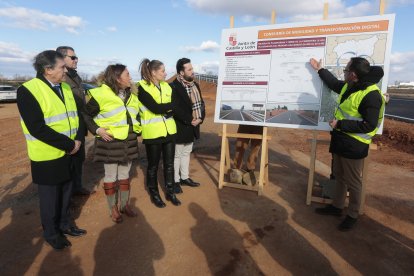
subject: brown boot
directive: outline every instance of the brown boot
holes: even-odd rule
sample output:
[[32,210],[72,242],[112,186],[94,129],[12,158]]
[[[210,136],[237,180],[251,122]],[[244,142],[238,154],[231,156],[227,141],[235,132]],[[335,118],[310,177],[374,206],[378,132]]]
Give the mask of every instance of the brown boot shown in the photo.
[[113,222],[117,223],[121,223],[123,219],[122,220],[122,215],[120,214],[118,210],[117,205],[114,205],[111,210],[111,217]]
[[132,207],[129,206],[129,204],[125,204],[127,205],[121,210],[121,214],[122,213],[128,216],[129,217],[136,217],[138,215],[137,212],[136,212],[130,208]]
[[130,180],[128,179],[122,179],[118,181],[120,189],[121,208],[120,212],[125,214],[129,217],[136,217],[137,215],[137,213],[131,209],[131,208],[128,203],[129,199],[130,191]]
[[122,222],[122,217],[118,210],[117,203],[118,192],[117,194],[118,187],[116,182],[105,182],[103,186],[104,186],[104,190],[107,198],[109,207],[111,211],[111,218],[115,223],[119,223]]

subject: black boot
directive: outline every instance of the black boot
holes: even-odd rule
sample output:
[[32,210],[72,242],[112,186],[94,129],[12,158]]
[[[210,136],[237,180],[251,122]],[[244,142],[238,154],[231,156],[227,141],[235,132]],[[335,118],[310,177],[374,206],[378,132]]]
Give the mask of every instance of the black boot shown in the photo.
[[175,184],[174,182],[174,193],[177,194],[183,193],[183,191],[181,187],[180,182],[176,182]]
[[166,186],[166,200],[171,201],[172,204],[176,206],[182,205],[179,199],[176,196],[174,192],[174,184],[170,183],[167,183]]
[[155,206],[159,208],[163,208],[167,206],[166,205],[162,200],[159,193],[158,188],[148,188],[150,196],[151,201]]

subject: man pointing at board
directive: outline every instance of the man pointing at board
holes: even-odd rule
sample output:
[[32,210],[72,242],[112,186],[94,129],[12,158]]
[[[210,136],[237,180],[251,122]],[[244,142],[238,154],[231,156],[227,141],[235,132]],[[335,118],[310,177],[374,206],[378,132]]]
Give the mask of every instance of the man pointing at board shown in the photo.
[[316,213],[323,215],[341,216],[347,192],[349,189],[349,203],[347,215],[338,227],[339,231],[347,231],[352,229],[357,221],[361,203],[362,179],[363,163],[368,154],[370,144],[382,121],[384,110],[384,97],[376,84],[380,81],[384,74],[383,69],[378,66],[371,66],[365,58],[355,57],[349,61],[344,70],[344,81],[339,80],[326,69],[322,68],[322,62],[312,58],[309,63],[318,73],[323,82],[332,90],[339,94],[335,116],[329,123],[332,128],[331,134],[330,151],[333,155],[333,172],[336,178],[336,186],[332,204],[322,208],[316,208]]

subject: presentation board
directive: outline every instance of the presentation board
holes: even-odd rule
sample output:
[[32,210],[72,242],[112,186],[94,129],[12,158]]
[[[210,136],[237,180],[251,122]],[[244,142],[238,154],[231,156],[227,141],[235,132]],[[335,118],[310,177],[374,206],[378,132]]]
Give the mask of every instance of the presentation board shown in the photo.
[[337,95],[325,86],[309,62],[310,58],[321,59],[324,67],[329,70],[339,79],[343,79],[343,70],[351,57],[364,57],[373,65],[382,66],[385,74],[379,86],[382,90],[386,92],[395,15],[382,15],[365,17],[297,23],[282,24],[226,29],[222,30],[220,61],[215,111],[215,123],[239,124],[323,130],[330,130],[328,122],[334,117]]

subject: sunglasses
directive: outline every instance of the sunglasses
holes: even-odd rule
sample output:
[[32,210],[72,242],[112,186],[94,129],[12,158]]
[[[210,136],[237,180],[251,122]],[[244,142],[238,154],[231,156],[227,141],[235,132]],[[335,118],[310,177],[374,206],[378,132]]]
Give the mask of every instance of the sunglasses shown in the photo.
[[79,58],[76,56],[65,55],[68,57],[70,57],[71,60],[76,60]]

